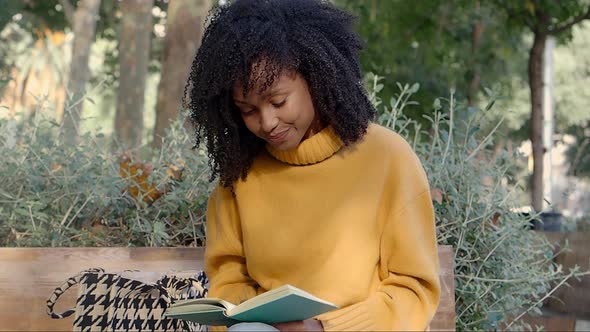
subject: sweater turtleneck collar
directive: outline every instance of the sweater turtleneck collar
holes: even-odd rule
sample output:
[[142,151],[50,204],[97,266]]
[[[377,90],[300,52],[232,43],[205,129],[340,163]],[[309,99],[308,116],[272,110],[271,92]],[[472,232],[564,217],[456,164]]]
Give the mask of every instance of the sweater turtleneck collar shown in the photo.
[[327,159],[339,151],[343,144],[339,137],[335,132],[332,126],[328,126],[319,132],[303,141],[294,149],[285,151],[277,150],[267,143],[266,149],[275,159],[293,165],[308,165],[318,163]]

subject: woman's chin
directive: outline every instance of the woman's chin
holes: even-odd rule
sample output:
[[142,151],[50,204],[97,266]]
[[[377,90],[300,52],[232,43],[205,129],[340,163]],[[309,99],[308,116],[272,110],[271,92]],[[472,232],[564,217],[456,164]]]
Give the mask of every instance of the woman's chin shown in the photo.
[[285,140],[287,141],[277,142],[267,142],[274,150],[281,151],[287,151],[295,149],[300,144],[294,140]]
[[293,149],[293,147],[292,146],[285,143],[274,143],[268,142],[268,143],[274,150],[281,151],[287,151]]
[[267,143],[274,149],[280,151],[286,151],[291,150],[297,148],[297,147],[301,141],[301,138],[296,137],[291,131],[288,131],[285,136],[281,139],[277,141],[267,140]]

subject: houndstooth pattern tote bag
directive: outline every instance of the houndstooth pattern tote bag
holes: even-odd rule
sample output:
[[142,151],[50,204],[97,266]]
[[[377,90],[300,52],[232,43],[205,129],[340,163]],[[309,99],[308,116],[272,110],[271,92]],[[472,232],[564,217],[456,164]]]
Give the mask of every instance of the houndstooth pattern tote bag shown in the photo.
[[[207,331],[207,327],[196,323],[163,317],[165,310],[177,300],[205,297],[207,293],[208,280],[204,272],[200,272],[190,278],[181,278],[173,275],[165,276],[154,283],[148,283],[126,277],[116,273],[108,273],[98,268],[83,271],[67,280],[60,287],[56,288],[47,301],[47,314],[55,319],[65,318],[75,314],[73,325],[73,331]],[[77,283],[79,285],[77,298],[75,307],[60,314],[54,312],[53,308],[61,295]]]

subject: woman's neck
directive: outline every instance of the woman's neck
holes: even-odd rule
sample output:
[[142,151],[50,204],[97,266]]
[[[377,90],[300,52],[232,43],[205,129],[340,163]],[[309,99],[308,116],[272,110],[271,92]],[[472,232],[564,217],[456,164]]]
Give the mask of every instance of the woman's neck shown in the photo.
[[320,118],[316,115],[315,119],[312,122],[309,128],[304,136],[303,135],[302,141],[304,141],[309,138],[321,131],[327,126],[320,120]]

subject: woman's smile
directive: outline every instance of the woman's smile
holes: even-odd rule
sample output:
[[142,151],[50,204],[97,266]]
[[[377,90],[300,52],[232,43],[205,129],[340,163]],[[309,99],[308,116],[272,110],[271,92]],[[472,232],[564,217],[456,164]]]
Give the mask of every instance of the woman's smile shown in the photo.
[[290,128],[287,128],[287,129],[274,135],[269,135],[267,139],[268,142],[274,145],[277,144],[281,143],[287,140],[290,130]]

